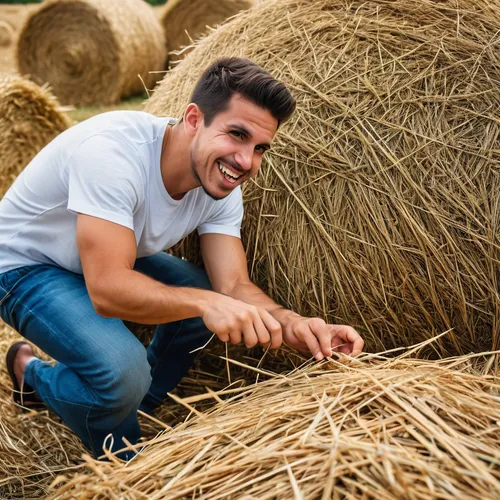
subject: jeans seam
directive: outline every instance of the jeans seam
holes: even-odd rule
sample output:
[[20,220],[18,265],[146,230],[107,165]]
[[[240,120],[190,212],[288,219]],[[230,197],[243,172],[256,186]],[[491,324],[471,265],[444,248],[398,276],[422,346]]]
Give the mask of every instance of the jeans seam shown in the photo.
[[[13,289],[12,287],[12,289],[8,291],[4,297],[0,300],[0,305],[2,305],[7,299],[11,294],[11,293]],[[16,283],[17,285],[17,282]]]
[[92,409],[94,405],[94,403],[93,403],[89,406],[90,405],[85,405],[72,402],[61,399],[54,397],[47,396],[42,398],[43,401],[47,400],[48,401],[54,401],[70,405],[77,406],[79,407]]

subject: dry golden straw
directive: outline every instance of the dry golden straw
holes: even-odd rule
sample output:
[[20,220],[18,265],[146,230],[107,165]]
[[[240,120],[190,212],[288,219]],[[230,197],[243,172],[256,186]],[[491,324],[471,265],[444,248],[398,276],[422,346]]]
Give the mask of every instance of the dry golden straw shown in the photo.
[[[435,362],[411,359],[424,346],[378,355],[364,355],[356,360],[341,358],[324,363],[304,365],[302,360],[284,349],[255,357],[256,352],[240,349],[236,359],[232,359],[238,346],[230,346],[228,359],[224,346],[220,343],[208,347],[168,402],[152,418],[141,416],[145,450],[126,466],[109,457],[115,464],[98,463],[82,456],[84,450],[76,437],[53,415],[43,411],[26,415],[14,407],[11,398],[11,385],[4,366],[0,369],[0,498],[69,498],[93,499],[199,498],[293,498],[296,490],[305,498],[402,498],[427,499],[466,498],[494,499],[499,487],[500,394],[498,354],[467,356]],[[2,359],[9,345],[20,338],[11,329],[0,327],[0,355]],[[399,358],[389,360],[388,355],[399,354]]]
[[[86,452],[79,440],[55,415],[46,411],[23,413],[12,402],[12,385],[3,361],[10,345],[23,338],[0,321],[0,499],[46,498],[49,493],[51,483],[61,474],[68,476],[86,466],[81,456]],[[240,391],[246,380],[253,382],[256,378],[251,368],[233,365],[219,356],[226,356],[225,344],[212,342],[197,360],[194,367],[182,381],[174,393],[181,397],[197,397],[202,399],[195,406],[200,411],[213,406],[214,400],[206,397],[207,392],[217,392],[227,388],[230,382],[227,377],[228,371],[233,383],[229,390]],[[282,350],[278,353],[267,353],[263,358],[260,349],[249,350],[239,346],[230,346],[228,355],[264,369],[278,372],[291,369],[304,361],[295,354]],[[167,402],[151,417],[140,417],[142,433],[147,441],[161,432],[183,421],[191,412],[172,400]],[[149,336],[139,332],[139,336],[144,338]],[[43,353],[38,352],[42,357],[47,358]]]
[[[188,57],[166,76],[145,109],[159,115],[179,115],[185,107],[197,77],[209,63],[220,56],[244,56],[256,61],[289,85],[299,102],[295,116],[280,130],[258,176],[243,188],[246,213],[242,231],[252,278],[282,304],[308,316],[321,316],[331,322],[353,324],[368,341],[368,349],[374,351],[418,342],[451,328],[451,335],[431,347],[441,354],[500,349],[500,92],[500,2],[496,0],[397,0],[355,1],[332,0],[269,0],[240,15],[198,43]],[[193,238],[177,250],[190,257],[197,255]]]
[[163,70],[166,54],[163,30],[151,7],[142,0],[46,0],[39,8],[32,12],[21,30],[17,50],[18,69],[38,83],[49,82],[55,94],[63,104],[86,105],[97,103],[111,104],[130,94],[144,92],[144,86],[151,88],[158,78],[158,74],[149,72]]
[[30,81],[14,75],[0,73],[0,197],[2,197],[20,172],[42,148],[56,136],[70,125],[68,118],[59,110],[57,101],[47,89],[41,87]]
[[12,43],[14,36],[14,31],[12,26],[6,21],[0,20],[0,47],[9,47]]
[[53,499],[165,499],[196,498],[201,500],[236,499],[413,499],[447,499],[464,498],[482,500],[498,498],[500,494],[500,380],[498,376],[473,374],[471,357],[461,357],[438,361],[421,361],[402,355],[394,360],[380,356],[366,355],[359,359],[342,358],[319,364],[310,364],[285,375],[273,375],[261,369],[254,370],[268,380],[239,391],[234,390],[208,393],[204,396],[219,401],[210,411],[200,414],[193,405],[202,397],[173,398],[192,411],[193,417],[174,429],[168,429],[145,444],[144,450],[127,465],[109,455],[110,462],[99,462],[86,457],[87,471],[61,475],[54,483]]
[[185,50],[178,54],[171,54],[172,51],[178,51],[192,44],[192,40],[197,40],[208,31],[209,27],[214,27],[221,24],[229,18],[241,11],[249,9],[257,0],[168,0],[161,17],[161,21],[165,30],[169,62],[177,61],[186,55]]

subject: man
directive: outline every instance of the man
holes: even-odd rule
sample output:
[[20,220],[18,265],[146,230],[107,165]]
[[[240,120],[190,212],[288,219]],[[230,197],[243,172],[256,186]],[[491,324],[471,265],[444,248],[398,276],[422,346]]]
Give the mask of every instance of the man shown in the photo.
[[[140,436],[137,408],[150,413],[177,384],[192,364],[195,349],[204,345],[213,333],[223,342],[269,345],[277,349],[283,341],[301,351],[309,350],[318,360],[333,353],[331,348],[357,355],[364,345],[356,331],[348,326],[328,325],[320,318],[305,318],[276,304],[250,281],[239,232],[243,213],[240,185],[257,172],[280,123],[292,114],[296,103],[287,88],[254,63],[243,59],[231,58],[218,61],[204,72],[179,123],[140,112],[113,112],[94,117],[64,132],[41,151],[23,172],[0,203],[0,317],[57,361],[55,367],[34,357],[29,343],[18,343],[10,349],[6,361],[15,387],[14,400],[26,406],[43,403],[60,416],[94,454],[100,456],[106,436],[113,434],[113,451],[123,447],[122,437],[135,444]],[[191,264],[162,252],[197,228],[207,274]],[[147,352],[121,320],[159,325]]]

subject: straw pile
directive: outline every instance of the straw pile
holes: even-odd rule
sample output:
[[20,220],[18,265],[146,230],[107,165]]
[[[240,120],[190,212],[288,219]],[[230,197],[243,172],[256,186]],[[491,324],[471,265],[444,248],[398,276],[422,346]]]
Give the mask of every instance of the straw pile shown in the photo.
[[[0,321],[0,498],[45,498],[49,493],[50,485],[62,471],[67,475],[85,467],[81,456],[86,452],[79,440],[55,415],[47,411],[43,411],[26,414],[17,409],[12,402],[11,383],[3,360],[10,344],[23,338]],[[242,359],[248,364],[277,372],[290,369],[304,361],[294,353],[282,350],[278,353],[269,353],[263,357],[260,349],[248,350],[239,346],[224,346],[221,342],[207,347],[197,359],[194,366],[175,390],[175,394],[182,398],[222,390],[229,385],[236,387],[244,385],[246,380],[255,381],[255,376],[251,369],[243,366],[229,366],[220,356]],[[140,416],[141,427],[144,439],[151,439],[167,426],[173,426],[184,421],[190,412],[173,400],[165,403],[155,414],[154,420]],[[197,410],[203,410],[213,406],[213,400],[208,397],[196,404]],[[47,356],[35,349],[38,355],[48,360]]]
[[11,44],[13,40],[14,36],[14,32],[13,28],[8,22],[1,20],[0,21],[0,47],[9,47]]
[[[269,0],[238,16],[199,43],[190,55],[165,77],[145,109],[159,115],[180,115],[202,70],[218,56],[244,56],[256,61],[290,86],[299,102],[295,116],[281,129],[259,175],[245,187],[246,214],[242,229],[252,278],[282,304],[306,315],[317,315],[334,322],[352,324],[366,337],[370,351],[415,343],[452,327],[451,341],[433,345],[441,355],[500,348],[500,150],[499,144],[500,76],[500,3],[496,0],[397,0],[350,1],[336,0]],[[179,247],[178,252],[191,258],[197,252],[192,240]]]
[[0,498],[5,499],[43,497],[47,492],[49,485],[60,469],[78,464],[85,450],[73,433],[57,419],[52,418],[45,412],[23,413],[14,406],[11,397],[11,383],[4,363],[5,355],[10,345],[16,341],[21,340],[20,336],[0,322],[0,481]]
[[[471,358],[465,357],[434,362],[411,359],[404,355],[395,359],[366,355],[363,360],[342,358],[304,367],[286,375],[273,376],[264,370],[255,369],[267,381],[239,390],[230,390],[177,400],[197,415],[174,429],[166,428],[162,434],[149,441],[140,455],[126,465],[109,455],[111,462],[97,462],[87,457],[88,472],[58,478],[54,483],[58,487],[51,499],[164,499],[192,498],[216,500],[225,498],[266,499],[430,499],[467,498],[481,500],[497,498],[500,494],[500,377],[492,375],[480,376],[471,372]],[[200,413],[190,405],[207,396],[220,402],[209,411]]]
[[177,61],[185,56],[186,51],[176,54],[171,54],[172,51],[177,51],[192,44],[192,40],[197,40],[208,31],[209,27],[214,27],[222,23],[239,12],[249,9],[258,0],[169,0],[161,16],[161,21],[165,30],[169,62]]
[[46,0],[41,6],[30,14],[21,30],[17,51],[17,60],[20,73],[27,74],[38,83],[48,82],[56,95],[63,104],[86,105],[97,103],[112,104],[131,94],[144,92],[144,87],[153,87],[159,75],[149,72],[162,70],[165,60],[165,41],[162,28],[151,7],[142,0]]
[[58,103],[48,90],[18,76],[0,73],[0,197],[2,197],[20,172],[43,147],[62,131],[69,127],[70,123],[68,119],[58,108]]

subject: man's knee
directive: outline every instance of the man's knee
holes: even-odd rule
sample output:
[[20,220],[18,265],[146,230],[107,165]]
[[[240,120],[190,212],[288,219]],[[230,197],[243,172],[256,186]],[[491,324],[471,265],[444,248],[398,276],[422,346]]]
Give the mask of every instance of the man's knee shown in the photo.
[[101,405],[107,408],[115,410],[128,412],[138,407],[140,403],[148,391],[151,384],[151,370],[146,355],[146,351],[141,345],[138,348],[127,352],[120,356],[110,354],[108,357],[107,367],[103,367],[104,371],[101,375],[101,382],[94,389]]

